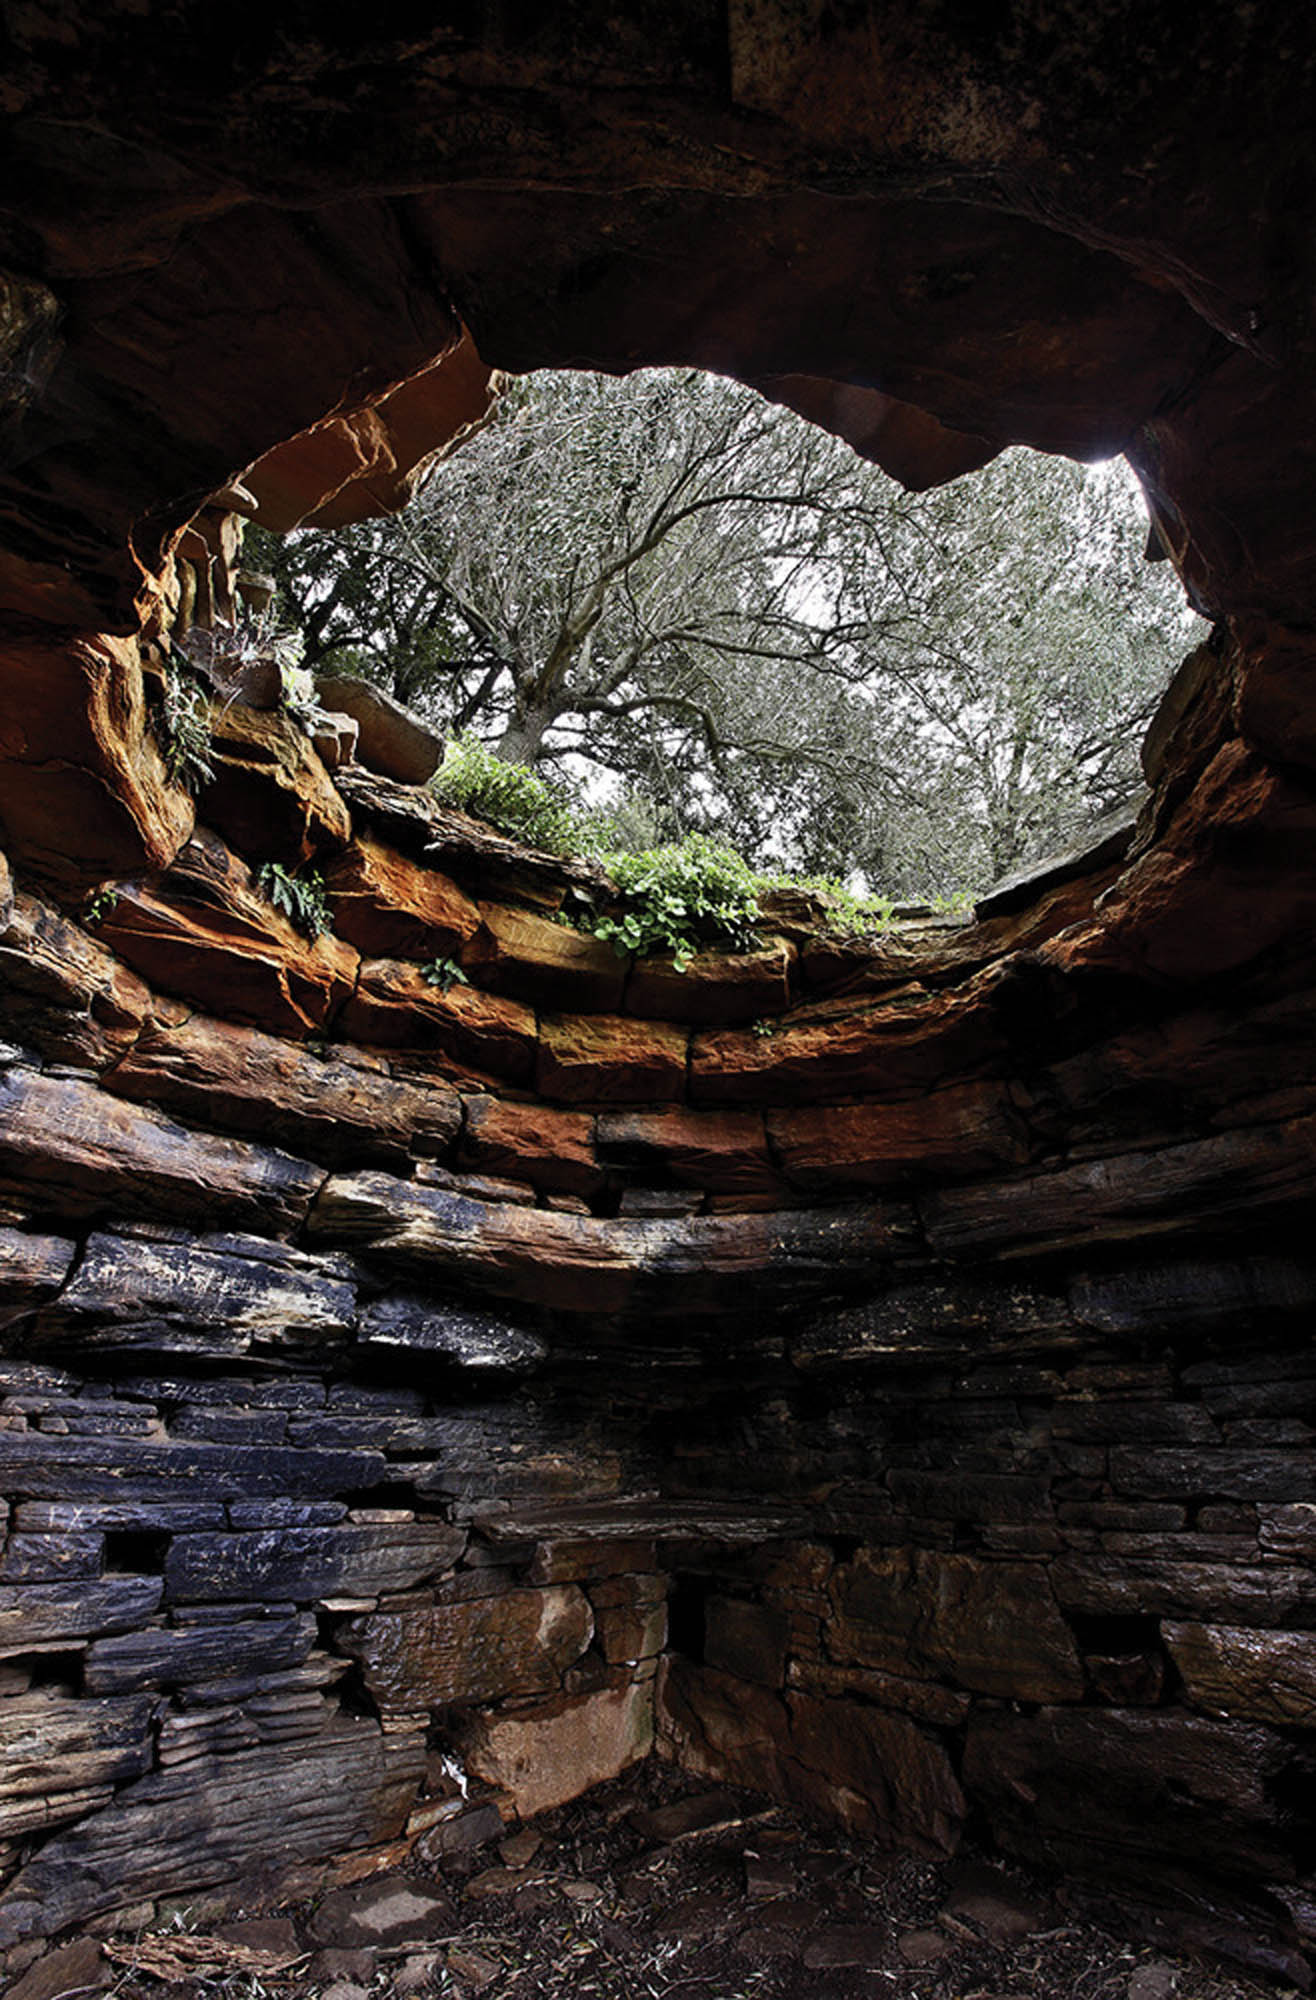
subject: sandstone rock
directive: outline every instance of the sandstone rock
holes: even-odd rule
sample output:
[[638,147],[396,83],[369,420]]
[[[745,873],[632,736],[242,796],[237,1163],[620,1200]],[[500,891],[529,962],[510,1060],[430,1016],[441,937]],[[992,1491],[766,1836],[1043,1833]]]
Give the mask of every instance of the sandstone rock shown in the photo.
[[812,1191],[857,1184],[881,1186],[909,1178],[961,1179],[1025,1163],[1029,1153],[1028,1133],[1003,1084],[970,1084],[899,1104],[832,1105],[768,1112],[767,1136],[789,1182]]
[[710,1667],[766,1687],[779,1688],[784,1685],[789,1637],[789,1621],[783,1613],[760,1605],[712,1596],[705,1603],[705,1660]]
[[106,1076],[105,1087],[120,1096],[161,1105],[169,1111],[233,1132],[258,1134],[330,1163],[404,1165],[412,1151],[442,1152],[461,1129],[461,1103],[454,1089],[438,1078],[415,1082],[390,1076],[382,1058],[348,1046],[321,1053],[252,1029],[195,1014],[177,1025],[148,1028]]
[[39,1302],[57,1291],[63,1283],[72,1264],[76,1249],[74,1241],[60,1237],[35,1234],[0,1225],[0,1328],[9,1326]]
[[414,1713],[438,1704],[471,1703],[556,1689],[563,1671],[582,1653],[592,1637],[593,1621],[588,1602],[577,1587],[566,1585],[537,1590],[509,1590],[489,1597],[398,1612],[381,1612],[350,1622],[338,1636],[342,1649],[361,1661],[368,1689],[384,1712]]
[[863,1093],[886,1098],[940,1086],[968,1068],[980,1066],[1003,1052],[1003,1035],[991,1005],[991,978],[961,992],[928,994],[915,986],[877,1001],[825,1000],[792,1011],[769,1037],[734,1028],[696,1033],[691,1046],[689,1095],[692,1103],[761,1104],[815,1103]]
[[667,1662],[658,1687],[658,1729],[684,1769],[763,1788],[846,1828],[851,1834],[889,1844],[904,1842],[927,1854],[953,1853],[966,1807],[944,1749],[904,1718],[885,1715],[853,1701],[822,1701],[803,1695],[781,1696],[674,1657]]
[[439,1522],[272,1529],[256,1533],[178,1535],[172,1539],[165,1562],[166,1602],[285,1600],[306,1601],[404,1591],[450,1570],[467,1542],[464,1531]]
[[317,697],[327,709],[344,712],[358,723],[358,758],[361,763],[402,784],[423,786],[439,767],[443,754],[443,740],[408,709],[374,684],[348,676],[322,676],[317,683]]
[[874,1669],[795,1659],[789,1663],[788,1685],[821,1697],[857,1697],[881,1707],[939,1727],[955,1727],[963,1722],[973,1704],[969,1693],[948,1687],[939,1682],[907,1678]]
[[318,1638],[313,1616],[228,1621],[211,1625],[155,1626],[93,1641],[86,1655],[84,1683],[89,1694],[113,1694],[271,1674],[306,1661]]
[[72,1216],[100,1215],[109,1206],[122,1215],[168,1216],[212,1225],[223,1221],[276,1231],[290,1229],[303,1219],[322,1172],[276,1149],[191,1132],[153,1110],[130,1106],[79,1080],[11,1069],[0,1073],[0,1194]]
[[214,776],[201,790],[200,808],[205,820],[237,851],[253,861],[278,861],[296,870],[323,849],[342,848],[352,836],[349,812],[306,733],[284,711],[262,712],[237,702],[212,706],[210,747],[207,754]]
[[[33,1500],[63,1503],[89,1502],[100,1509],[99,1526],[123,1525],[133,1531],[180,1527],[179,1507],[220,1499],[246,1503],[259,1496],[292,1496],[299,1499],[367,1489],[379,1483],[386,1467],[382,1453],[371,1449],[345,1450],[210,1444],[169,1438],[75,1437],[54,1433],[0,1430],[0,1490]],[[112,1604],[122,1595],[134,1597],[147,1588],[136,1579],[108,1579],[99,1587]],[[79,1615],[75,1591],[66,1608],[75,1618]],[[139,1609],[144,1618],[155,1608],[158,1596]],[[84,1588],[88,1613],[97,1594]],[[37,1602],[30,1587],[26,1596],[33,1611]]]
[[490,373],[465,332],[435,360],[368,407],[325,420],[265,453],[244,475],[259,505],[258,519],[279,535],[301,526],[331,528],[404,507],[435,452],[463,428],[484,416],[492,393]]
[[1236,1716],[1282,1726],[1304,1726],[1312,1715],[1316,1697],[1316,1637],[1307,1632],[1282,1632],[1209,1624],[1167,1622],[1162,1629],[1166,1646],[1193,1705],[1213,1715]]
[[5,1029],[53,1061],[75,1062],[101,1068],[130,1045],[152,1013],[148,987],[87,933],[32,896],[18,894],[0,936],[0,982]]
[[541,1020],[536,1087],[548,1099],[567,1102],[632,1103],[681,1101],[685,1091],[687,1035],[676,1026],[613,1016],[562,1015]]
[[174,867],[156,882],[124,882],[98,927],[104,942],[154,986],[191,1001],[212,1014],[218,1010],[267,1029],[300,1037],[324,1026],[352,988],[357,974],[358,954],[330,934],[311,939],[300,933],[255,884],[248,869],[212,835],[197,833],[183,851]]
[[669,1020],[707,1026],[746,1022],[781,1013],[789,1003],[794,952],[783,938],[772,938],[753,951],[738,953],[707,951],[695,953],[682,973],[668,957],[643,958],[635,962],[626,986],[626,1012],[651,1020]]
[[652,1689],[627,1684],[577,1696],[560,1696],[519,1713],[507,1709],[468,1717],[459,1728],[458,1741],[466,1767],[477,1777],[509,1794],[518,1817],[529,1818],[579,1795],[582,1790],[611,1779],[650,1750],[653,1734]]
[[484,901],[480,906],[481,927],[463,950],[463,966],[482,988],[510,994],[545,1010],[615,1013],[620,1009],[626,967],[611,946],[579,930],[531,911]]
[[731,1193],[772,1194],[785,1192],[770,1157],[762,1119],[756,1114],[675,1109],[667,1111],[604,1111],[597,1116],[597,1141],[600,1160],[609,1167],[663,1180],[669,1177],[681,1186]]
[[453,1915],[452,1904],[443,1892],[401,1875],[387,1873],[350,1887],[333,1891],[318,1906],[309,1921],[308,1933],[316,1943],[353,1949],[397,1946],[419,1941],[449,1927]]
[[[151,1617],[161,1602],[162,1586],[159,1578],[120,1576],[100,1580],[0,1586],[0,1657],[20,1655],[38,1649],[131,1629]],[[21,1473],[13,1485],[21,1485]]]
[[502,1375],[520,1375],[532,1372],[548,1357],[548,1344],[540,1337],[487,1313],[447,1306],[436,1300],[390,1294],[365,1308],[357,1328],[361,1344],[381,1351],[406,1350],[424,1353],[456,1367]]
[[539,1104],[512,1103],[485,1094],[466,1097],[462,1158],[470,1164],[496,1172],[514,1171],[538,1186],[589,1195],[603,1185],[603,1174],[594,1153],[594,1116]]
[[[71,889],[93,889],[110,876],[167,867],[193,828],[193,802],[181,788],[171,785],[148,723],[138,647],[134,639],[32,631],[21,637],[10,636],[3,649],[5,699],[0,731],[0,788],[4,801],[4,826],[9,853],[22,867]],[[70,851],[69,828],[77,827],[76,855]]]
[[1316,1118],[1306,1115],[1273,1126],[1225,1133],[1175,1146],[1087,1162],[1020,1180],[930,1191],[923,1206],[929,1241],[937,1255],[948,1256],[1037,1253],[1164,1233],[1191,1216],[1194,1226],[1245,1227],[1270,1210],[1280,1212],[1299,1197],[1316,1135]]
[[1316,809],[1306,788],[1263,762],[1247,745],[1237,740],[1224,744],[1165,830],[1160,841],[1131,865],[1102,900],[1103,951],[1123,963],[1140,965],[1156,976],[1192,981],[1247,964],[1285,937],[1304,934],[1316,913]]
[[513,1083],[524,1083],[531,1077],[536,1055],[535,1015],[514,999],[484,993],[471,985],[444,986],[428,982],[421,967],[394,960],[363,961],[358,986],[340,1016],[343,1033],[372,1045],[409,1049],[434,1049],[453,1062]]
[[1057,1607],[1044,1571],[1038,1565],[991,1561],[921,1549],[863,1550],[836,1574],[832,1587],[838,1618],[827,1634],[831,1655],[915,1680],[946,1675],[979,1692],[1038,1702],[1080,1701],[1085,1686],[1071,1633]]
[[73,2000],[73,1997],[100,1990],[109,1985],[114,1977],[113,1967],[103,1954],[101,1944],[93,1938],[82,1938],[45,1955],[8,1989],[8,2000]]
[[984,1712],[970,1718],[964,1767],[966,1787],[987,1813],[993,1836],[1007,1851],[1062,1866],[1094,1846],[1119,1854],[1126,1870],[1136,1854],[1265,1881],[1287,1872],[1283,1811],[1269,1789],[1286,1756],[1280,1738],[1255,1725],[1228,1725],[1185,1714],[1076,1708],[1042,1710],[1032,1716]]
[[37,1689],[29,1695],[0,1701],[0,1838],[8,1839],[38,1831],[83,1814],[97,1791],[103,1804],[113,1786],[141,1776],[151,1767],[153,1755],[151,1728],[154,1704],[145,1695],[116,1700],[77,1700]]
[[477,905],[435,867],[424,866],[363,834],[325,869],[325,879],[335,930],[368,957],[431,959],[455,956],[480,927],[481,915]]
[[457,1276],[499,1294],[574,1311],[607,1312],[629,1304],[677,1312],[745,1306],[748,1297],[797,1299],[870,1274],[902,1246],[910,1231],[909,1212],[895,1205],[762,1215],[619,1221],[477,1202],[376,1174],[331,1177],[320,1194],[309,1227],[312,1238],[361,1246],[372,1262],[407,1281]]
[[578,889],[591,901],[608,887],[601,870],[592,864],[520,846],[485,823],[439,804],[428,792],[396,782],[356,765],[340,773],[337,782],[356,819],[370,826],[397,848],[453,875],[480,896],[504,896],[549,912],[560,908],[569,888]]
[[296,1863],[398,1835],[424,1759],[416,1737],[382,1736],[376,1724],[328,1713],[316,1733],[300,1741],[295,1758],[275,1746],[244,1750],[145,1777],[130,1785],[88,1823],[52,1838],[0,1894],[0,1936],[7,1943],[28,1935],[46,1936],[132,1901],[226,1882],[246,1868]]
[[184,1243],[152,1242],[104,1233],[91,1234],[73,1279],[45,1319],[45,1324],[90,1349],[241,1355],[255,1348],[342,1347],[350,1337],[356,1314],[356,1288],[332,1262],[255,1239],[203,1237]]
[[1043,890],[1085,876],[1101,874],[1126,856],[1134,838],[1141,799],[1119,807],[1084,829],[1075,841],[1057,852],[1012,873],[996,883],[975,903],[975,914],[982,919],[1008,914],[1033,902]]

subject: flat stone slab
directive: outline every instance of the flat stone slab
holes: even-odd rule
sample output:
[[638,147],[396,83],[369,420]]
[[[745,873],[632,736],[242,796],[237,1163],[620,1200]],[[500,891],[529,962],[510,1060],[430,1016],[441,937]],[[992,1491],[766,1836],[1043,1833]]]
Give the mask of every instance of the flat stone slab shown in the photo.
[[389,1873],[329,1894],[314,1913],[307,1928],[315,1941],[325,1946],[358,1947],[389,1946],[421,1941],[450,1924],[454,1913],[449,1897],[395,1873]]
[[889,1935],[883,1927],[868,1924],[832,1925],[809,1940],[804,1949],[803,1960],[806,1968],[818,1970],[854,1969],[876,1970],[882,1967],[890,1952]]

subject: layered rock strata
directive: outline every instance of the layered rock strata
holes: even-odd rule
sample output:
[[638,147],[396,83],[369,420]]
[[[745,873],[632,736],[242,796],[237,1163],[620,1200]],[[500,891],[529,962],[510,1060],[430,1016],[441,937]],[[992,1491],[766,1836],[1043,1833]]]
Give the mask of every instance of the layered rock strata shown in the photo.
[[[2,708],[0,715],[0,1316],[3,1320],[0,1938],[22,1955],[35,1935],[257,1868],[354,1867],[472,1840],[659,1745],[696,1767],[770,1787],[877,1839],[950,1848],[967,1819],[1133,1922],[1166,1924],[1305,1985],[1316,1917],[1311,1865],[1312,1377],[1309,1349],[1316,735],[1311,724],[1311,37],[1303,10],[1228,7],[1169,25],[1124,2],[1048,10],[745,7],[421,24],[373,15],[315,38],[197,8],[30,11],[14,22],[0,297]],[[647,361],[725,366],[832,426],[915,485],[955,477],[1011,441],[1136,463],[1166,552],[1219,627],[1172,687],[1145,751],[1153,798],[1132,836],[988,902],[978,923],[846,942],[788,904],[766,911],[762,948],[739,959],[625,966],[555,917],[589,912],[608,885],[435,808],[422,791],[349,763],[349,725],[311,747],[277,711],[216,717],[212,779],[191,798],[149,720],[170,630],[231,609],[237,507],[279,527],[397,504],[428,455],[484,409],[489,366]],[[265,893],[269,866],[323,875],[332,929],[312,940]]]
[[[952,1851],[972,1814],[1003,1850],[1064,1872],[1124,1923],[1154,1894],[1198,1942],[1303,1977],[1307,1882],[1316,1376],[1303,1343],[1316,1277],[1299,1235],[1316,1124],[1307,956],[1280,939],[1308,898],[1305,790],[1228,735],[1175,802],[1164,779],[1125,865],[1096,853],[1052,872],[1005,913],[847,940],[797,897],[769,903],[754,952],[630,964],[576,927],[612,893],[595,871],[526,852],[361,765],[329,773],[291,722],[267,716],[240,824],[296,823],[324,875],[331,931],[311,941],[274,904],[236,839],[227,759],[248,733],[230,708],[173,856],[88,883],[22,831],[0,936],[0,1306],[8,1349],[0,1430],[2,1727],[13,1745],[0,1812],[5,1945],[270,1862],[265,1800],[281,1798],[278,1864],[294,1871],[356,1846],[384,1860],[479,1838],[660,1746],[695,1769],[775,1791],[874,1839]],[[1219,769],[1253,768],[1233,843],[1214,804]],[[1265,870],[1281,839],[1291,863],[1279,886]]]

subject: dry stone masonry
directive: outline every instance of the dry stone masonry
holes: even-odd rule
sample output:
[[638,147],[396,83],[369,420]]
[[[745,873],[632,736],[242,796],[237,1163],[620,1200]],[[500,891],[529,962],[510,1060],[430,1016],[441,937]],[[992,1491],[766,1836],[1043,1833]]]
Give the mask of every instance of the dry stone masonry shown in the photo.
[[[1311,1223],[1316,1122],[1316,745],[1311,691],[1309,31],[1299,10],[1217,10],[1176,39],[1130,5],[1033,10],[676,8],[659,21],[568,9],[533,34],[369,22],[304,41],[235,26],[212,62],[213,15],[187,5],[24,17],[6,84],[13,130],[0,263],[5,459],[0,508],[0,1949],[25,1964],[36,1939],[255,1874],[288,1892],[483,1843],[651,1754],[776,1796],[879,1844],[948,1856],[968,1833],[1065,1881],[1072,1904],[1309,1985],[1316,1942],[1316,1371]],[[237,517],[332,524],[400,503],[426,460],[486,408],[490,367],[707,361],[761,382],[918,484],[963,474],[1005,443],[1128,452],[1147,482],[1156,534],[1217,624],[1169,689],[1144,753],[1151,794],[1136,823],[985,901],[974,921],[916,919],[858,942],[799,894],[769,898],[753,951],[629,963],[587,933],[612,891],[593,867],[529,852],[431,799],[416,731],[345,688],[342,719],[304,732],[258,675],[214,689],[208,775],[192,794],[171,774],[156,720],[171,639],[233,608]],[[330,929],[311,939],[269,897],[269,866],[322,875]]]

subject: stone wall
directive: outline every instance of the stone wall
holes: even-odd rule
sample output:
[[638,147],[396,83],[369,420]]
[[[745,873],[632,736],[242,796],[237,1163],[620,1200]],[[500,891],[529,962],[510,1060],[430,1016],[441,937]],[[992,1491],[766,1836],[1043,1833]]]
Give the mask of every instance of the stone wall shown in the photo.
[[[1306,1348],[1316,1271],[1300,1234],[1316,1119],[1308,953],[1290,937],[1313,895],[1306,782],[1234,733],[1248,661],[1208,650],[1216,742],[1179,723],[1127,859],[1102,846],[986,903],[978,921],[913,920],[869,941],[830,934],[807,898],[777,897],[754,952],[628,963],[575,927],[613,893],[592,869],[523,851],[364,763],[329,764],[282,713],[216,704],[212,776],[193,803],[159,769],[148,713],[153,660],[122,643],[105,655],[123,681],[62,771],[69,796],[93,800],[104,770],[138,770],[141,813],[114,821],[115,872],[60,854],[40,786],[5,795],[14,870],[0,914],[0,1315],[4,1328],[0,1724],[11,1747],[0,1797],[0,1936],[7,1943],[259,1868],[357,1867],[479,1839],[648,1753],[656,1711],[662,1748],[694,1768],[777,1792],[876,1840],[951,1850],[966,1831],[1065,1874],[1104,1908],[1300,1976],[1313,1919],[1308,1773],[1316,1600],[1315,1370]],[[333,929],[310,941],[270,901],[257,872],[272,857],[323,869]],[[46,643],[14,713],[86,683],[89,649]]]
[[[1312,1932],[1310,1259],[1316,822],[1311,531],[1311,38],[1305,9],[1226,7],[1165,24],[1131,1],[968,9],[563,9],[528,30],[487,11],[455,26],[366,15],[313,40],[183,5],[29,13],[14,25],[0,237],[0,673],[0,1312],[5,1334],[1,1930],[7,1939],[271,1864],[347,1866],[468,1837],[645,1748],[664,1595],[672,1622],[657,1719],[671,1754],[778,1789],[877,1837],[948,1847],[965,1826],[1100,1893],[1303,1981]],[[978,922],[839,941],[790,901],[765,910],[763,948],[740,959],[626,966],[556,919],[596,908],[609,886],[502,841],[274,712],[218,704],[212,777],[196,801],[174,782],[151,721],[169,623],[226,589],[233,496],[277,525],[395,505],[428,454],[483,409],[488,367],[651,361],[723,366],[826,422],[914,485],[955,477],[1010,442],[1131,458],[1150,496],[1154,539],[1220,626],[1172,686],[1145,749],[1153,796],[1124,851],[1101,850],[984,905]],[[263,864],[323,870],[334,927],[310,942],[260,889]],[[481,1774],[463,1804],[443,1757]]]

